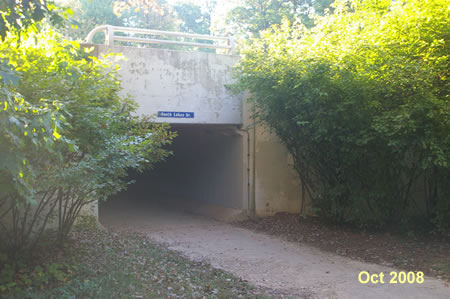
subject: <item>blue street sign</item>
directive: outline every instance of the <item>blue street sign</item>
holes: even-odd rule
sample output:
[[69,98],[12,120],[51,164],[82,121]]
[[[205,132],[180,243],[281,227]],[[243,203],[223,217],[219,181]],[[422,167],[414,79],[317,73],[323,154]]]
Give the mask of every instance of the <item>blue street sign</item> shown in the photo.
[[158,111],[158,117],[177,118],[194,118],[194,112],[182,112],[164,111]]

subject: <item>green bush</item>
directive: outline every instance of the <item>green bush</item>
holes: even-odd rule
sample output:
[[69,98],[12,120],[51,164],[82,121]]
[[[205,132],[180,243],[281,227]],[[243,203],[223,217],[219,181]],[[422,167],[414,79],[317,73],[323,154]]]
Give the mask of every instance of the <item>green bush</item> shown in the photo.
[[125,180],[127,169],[144,170],[169,155],[163,148],[174,136],[166,124],[153,124],[150,119],[132,116],[136,107],[132,100],[119,96],[120,86],[116,68],[90,55],[89,50],[81,48],[79,44],[67,41],[50,29],[42,28],[41,32],[22,32],[20,38],[10,33],[0,47],[0,58],[3,62],[0,107],[0,140],[1,144],[0,167],[0,218],[2,245],[14,252],[33,248],[51,222],[55,224],[57,240],[64,241],[82,208],[97,200],[103,200],[125,188],[129,182]]
[[406,2],[343,0],[334,2],[334,14],[316,19],[317,26],[311,29],[286,23],[267,32],[247,49],[237,72],[240,90],[248,89],[252,93],[251,100],[255,107],[255,117],[270,127],[280,138],[293,156],[294,165],[313,203],[313,207],[320,215],[337,221],[367,226],[384,227],[390,225],[411,225],[421,219],[443,231],[447,230],[450,222],[450,116],[448,68],[448,8],[445,0],[418,0]]

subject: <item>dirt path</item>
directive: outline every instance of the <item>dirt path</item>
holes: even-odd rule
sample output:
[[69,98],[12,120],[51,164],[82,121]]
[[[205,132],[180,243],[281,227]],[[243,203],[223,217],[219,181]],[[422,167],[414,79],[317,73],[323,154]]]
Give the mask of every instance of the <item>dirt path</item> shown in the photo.
[[101,213],[101,221],[105,226],[117,229],[128,229],[144,233],[157,242],[164,243],[172,249],[180,252],[194,260],[204,260],[216,267],[230,272],[254,284],[289,292],[300,297],[308,295],[314,298],[450,298],[450,287],[443,282],[426,276],[424,284],[389,284],[387,279],[385,284],[362,284],[358,282],[358,274],[362,271],[373,273],[384,272],[387,278],[394,269],[387,267],[358,262],[347,258],[323,252],[313,248],[296,244],[263,234],[256,233],[203,217],[154,206],[137,207],[133,210],[119,206],[110,206]]

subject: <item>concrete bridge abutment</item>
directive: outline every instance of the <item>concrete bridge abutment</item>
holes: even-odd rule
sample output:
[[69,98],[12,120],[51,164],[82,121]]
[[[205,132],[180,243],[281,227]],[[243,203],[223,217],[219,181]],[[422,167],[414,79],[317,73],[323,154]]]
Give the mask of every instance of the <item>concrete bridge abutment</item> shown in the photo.
[[169,197],[182,202],[177,204],[187,208],[195,206],[197,211],[228,220],[232,218],[240,218],[244,215],[268,216],[280,212],[299,212],[302,199],[300,181],[297,175],[290,165],[291,161],[286,149],[275,136],[259,125],[254,127],[249,105],[245,99],[245,94],[233,94],[229,87],[233,82],[233,68],[239,63],[240,57],[231,55],[220,55],[212,53],[177,51],[164,49],[98,45],[91,45],[95,48],[93,54],[102,59],[106,53],[120,53],[124,58],[117,61],[123,87],[123,94],[132,97],[139,105],[137,113],[145,115],[153,115],[156,122],[168,122],[179,135],[172,146],[174,155],[164,163],[157,166],[152,174],[140,179],[148,181],[142,191],[149,197],[159,197],[165,200]]

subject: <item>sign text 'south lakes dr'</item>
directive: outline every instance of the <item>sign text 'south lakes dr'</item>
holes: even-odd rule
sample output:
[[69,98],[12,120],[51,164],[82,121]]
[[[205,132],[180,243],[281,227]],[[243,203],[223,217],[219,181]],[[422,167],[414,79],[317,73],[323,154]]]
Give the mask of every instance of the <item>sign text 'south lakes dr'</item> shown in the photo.
[[158,117],[177,118],[194,118],[194,112],[182,112],[164,111],[158,111]]

